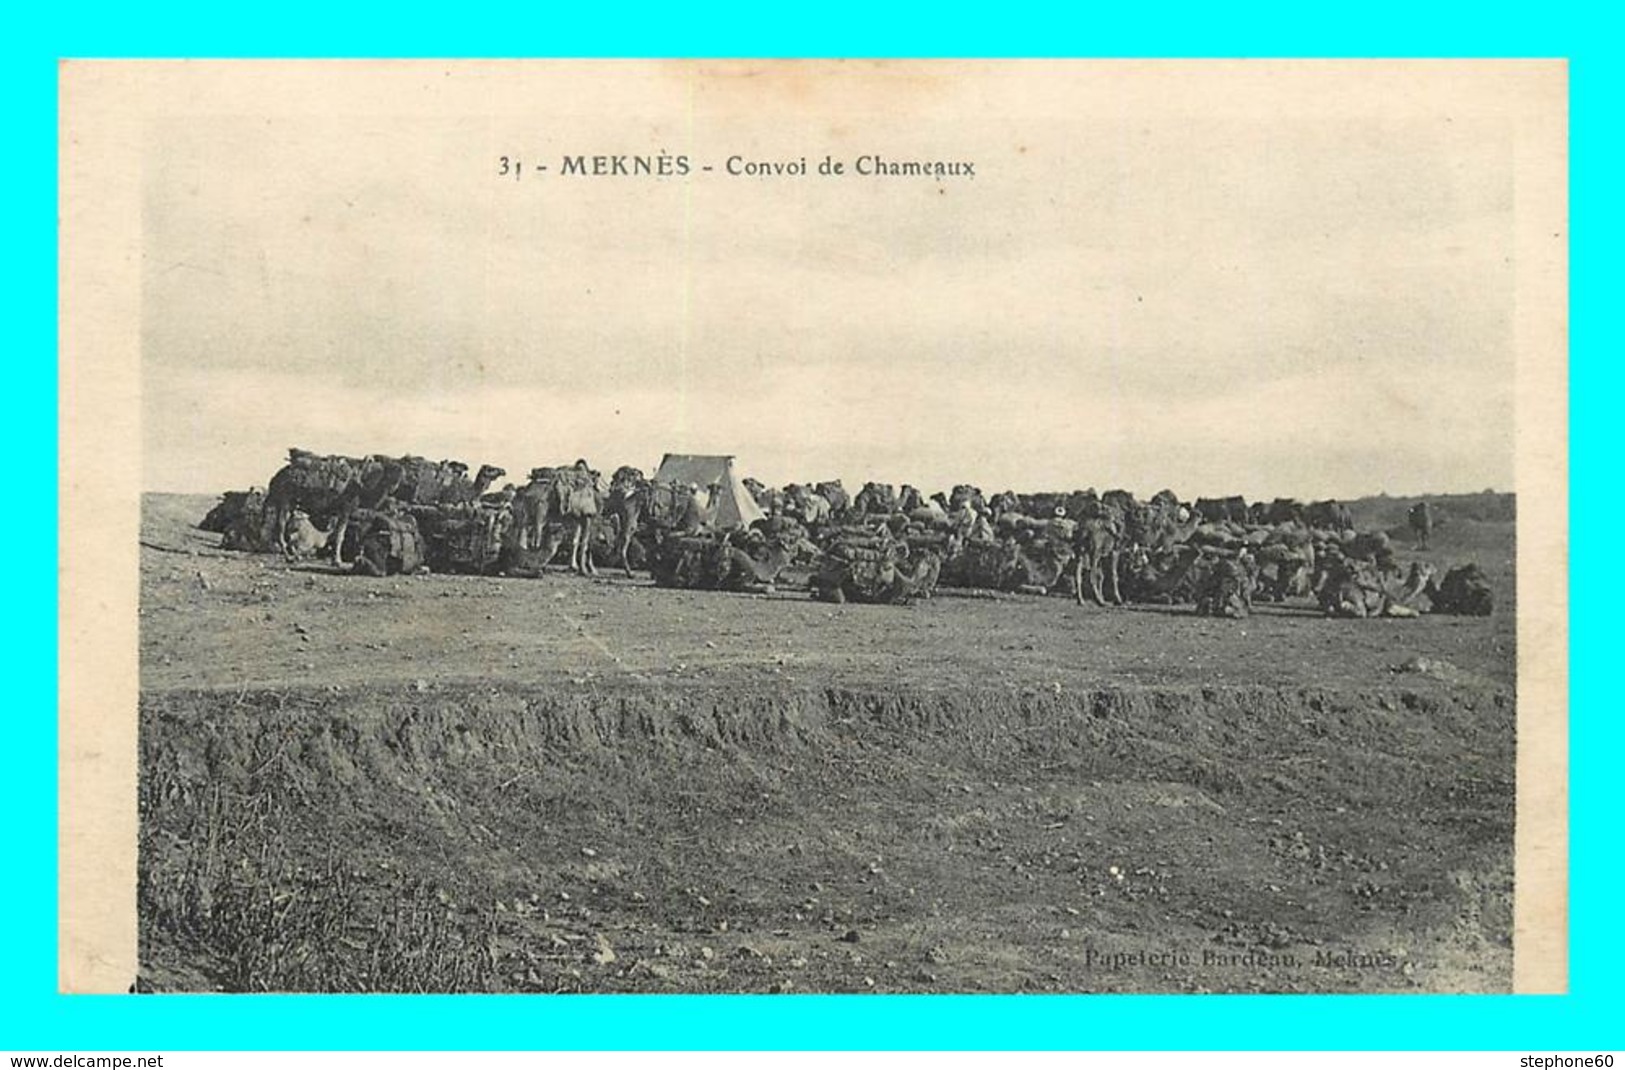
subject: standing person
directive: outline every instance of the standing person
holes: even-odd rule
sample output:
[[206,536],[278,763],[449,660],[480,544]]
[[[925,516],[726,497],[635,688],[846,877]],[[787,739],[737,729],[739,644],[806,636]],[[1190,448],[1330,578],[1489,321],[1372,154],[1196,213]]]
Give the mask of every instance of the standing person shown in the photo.
[[1432,512],[1429,503],[1424,499],[1414,504],[1409,511],[1408,517],[1410,526],[1417,539],[1417,548],[1421,550],[1428,550],[1433,522]]

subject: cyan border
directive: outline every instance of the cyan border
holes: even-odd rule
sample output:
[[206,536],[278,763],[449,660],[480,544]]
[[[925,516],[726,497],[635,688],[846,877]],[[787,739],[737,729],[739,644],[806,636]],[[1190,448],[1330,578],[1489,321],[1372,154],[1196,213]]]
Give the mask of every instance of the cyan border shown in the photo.
[[1367,4],[1338,9],[1305,5],[1171,5],[1050,11],[1029,7],[892,9],[854,5],[783,8],[741,7],[703,17],[685,5],[508,12],[472,5],[361,7],[298,4],[240,8],[80,4],[52,13],[8,14],[4,71],[8,159],[0,169],[14,225],[8,306],[15,334],[5,369],[14,405],[0,432],[21,484],[12,500],[28,503],[56,466],[56,61],[63,57],[756,55],[760,56],[1538,56],[1570,59],[1572,132],[1571,577],[1572,727],[1572,994],[1561,997],[835,997],[67,997],[56,995],[56,574],[20,526],[11,546],[9,651],[14,683],[1,799],[11,830],[0,900],[10,951],[0,972],[0,1049],[417,1048],[525,1049],[974,1048],[1605,1048],[1620,1041],[1619,857],[1608,834],[1621,804],[1616,782],[1621,736],[1602,673],[1607,592],[1599,588],[1607,518],[1618,502],[1608,435],[1617,397],[1616,275],[1620,56],[1611,15],[1578,16],[1565,5]]

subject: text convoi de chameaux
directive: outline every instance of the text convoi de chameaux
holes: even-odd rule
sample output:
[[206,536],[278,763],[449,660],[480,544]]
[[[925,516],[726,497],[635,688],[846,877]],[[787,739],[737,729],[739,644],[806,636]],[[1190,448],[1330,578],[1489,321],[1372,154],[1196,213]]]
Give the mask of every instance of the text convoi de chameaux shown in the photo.
[[975,160],[914,158],[871,152],[843,159],[825,153],[821,158],[804,155],[775,158],[755,158],[734,153],[713,164],[685,154],[563,154],[550,160],[530,160],[518,154],[497,157],[497,176],[518,179],[527,174],[580,178],[677,178],[709,174],[751,178],[861,177],[878,178],[975,179]]

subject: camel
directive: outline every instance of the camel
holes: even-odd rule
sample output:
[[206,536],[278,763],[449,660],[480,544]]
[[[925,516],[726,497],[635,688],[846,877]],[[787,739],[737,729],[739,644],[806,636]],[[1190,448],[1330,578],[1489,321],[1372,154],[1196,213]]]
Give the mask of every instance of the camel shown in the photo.
[[1047,594],[1058,586],[1067,575],[1074,558],[1074,551],[1068,542],[1044,539],[1017,545],[1015,552],[1016,565],[1015,574],[1019,581],[1017,590],[1024,593]]
[[276,543],[266,541],[267,531],[264,519],[265,493],[256,487],[238,497],[234,497],[236,492],[229,493],[224,504],[215,507],[217,511],[228,505],[235,507],[222,531],[221,547],[230,550],[239,550],[259,553],[271,551]]
[[1435,612],[1456,615],[1489,616],[1493,611],[1493,592],[1487,576],[1475,562],[1448,570],[1441,582],[1430,586],[1428,592]]
[[1181,544],[1153,552],[1142,546],[1131,547],[1128,564],[1125,597],[1136,602],[1156,604],[1171,604],[1194,601],[1204,565],[1211,564],[1213,559],[1204,555],[1200,547]]
[[956,513],[963,507],[968,507],[978,512],[984,511],[986,507],[986,501],[980,488],[966,484],[953,486],[947,501],[947,512]]
[[1257,566],[1244,551],[1233,555],[1220,556],[1200,580],[1195,607],[1197,615],[1241,619],[1247,618],[1252,609],[1252,598],[1257,579]]
[[1110,515],[1099,515],[1079,521],[1076,531],[1076,550],[1074,560],[1074,591],[1078,604],[1084,604],[1086,590],[1096,605],[1106,606],[1108,594],[1112,605],[1122,605],[1123,601],[1120,585],[1120,559],[1122,547],[1122,526],[1120,521]]
[[278,547],[285,555],[293,556],[293,549],[288,540],[289,521],[295,509],[303,510],[313,523],[320,519],[329,521],[328,548],[337,564],[343,565],[342,546],[350,516],[357,508],[374,509],[398,488],[404,475],[402,464],[373,454],[364,460],[333,456],[321,457],[304,450],[289,449],[289,463],[276,473],[268,486],[263,511],[264,542]]
[[1277,526],[1288,523],[1303,524],[1305,515],[1305,506],[1295,499],[1278,497],[1269,503],[1258,502],[1253,505],[1249,518],[1253,522]]
[[1398,569],[1382,568],[1364,560],[1344,560],[1333,563],[1317,593],[1323,611],[1329,617],[1363,618],[1388,617],[1411,618],[1419,616],[1428,606],[1426,600],[1434,572],[1433,567],[1416,561],[1402,581]]
[[323,529],[314,524],[307,513],[296,506],[287,521],[280,541],[290,558],[312,558],[329,543],[332,528]]
[[557,514],[556,469],[548,467],[532,469],[527,484],[515,490],[511,507],[512,523],[507,527],[500,568],[511,575],[530,577],[540,576],[563,543],[564,531],[561,519]]
[[988,502],[988,507],[995,520],[1008,513],[1019,513],[1021,509],[1020,499],[1013,491],[1007,490],[994,495]]
[[256,487],[246,491],[227,491],[222,498],[196,526],[201,531],[224,534],[238,524],[242,516],[251,509],[263,508],[263,492]]
[[452,488],[454,502],[464,503],[479,501],[496,481],[506,475],[506,471],[499,467],[482,463],[472,483],[466,486],[459,484]]
[[1129,491],[1119,488],[1110,489],[1097,497],[1101,506],[1117,510],[1122,515],[1126,517],[1130,515],[1134,509],[1143,505]]
[[790,516],[809,526],[814,528],[829,522],[832,516],[832,507],[827,498],[802,484],[796,484],[786,489],[787,500],[785,512]]
[[613,539],[612,556],[619,560],[627,578],[633,578],[629,558],[629,550],[641,524],[649,503],[644,490],[649,483],[641,469],[630,466],[621,466],[612,474],[609,492],[605,502],[605,514],[613,525]]
[[1311,593],[1310,578],[1314,570],[1315,557],[1312,541],[1302,535],[1294,536],[1275,533],[1255,552],[1260,569],[1258,596],[1270,601],[1280,602],[1289,597],[1301,597]]
[[1303,519],[1312,528],[1340,532],[1352,531],[1355,527],[1353,515],[1347,506],[1335,500],[1328,499],[1311,503],[1303,512]]
[[814,484],[812,491],[829,503],[831,518],[838,518],[844,516],[851,504],[851,500],[840,479],[826,481],[821,481]]
[[540,467],[531,471],[529,483],[513,492],[512,521],[506,529],[500,567],[513,576],[539,576],[568,539],[571,569],[583,575],[597,574],[590,551],[591,534],[600,514],[604,498],[598,490],[598,475],[585,467],[584,460],[569,468]]
[[288,463],[275,474],[269,482],[263,512],[263,542],[289,554],[286,534],[293,512],[297,507],[309,515],[331,516],[346,491],[357,476],[361,461],[342,457],[321,457],[303,450],[291,448]]
[[771,505],[777,493],[753,477],[746,477],[741,480],[742,485],[750,495],[753,500],[764,513],[772,513]]
[[397,461],[374,457],[365,462],[356,477],[340,496],[329,539],[328,547],[335,564],[341,567],[345,565],[343,550],[346,534],[353,515],[359,510],[376,511],[395,493],[404,477],[404,468]]
[[817,547],[803,538],[736,534],[731,538],[720,534],[702,535],[679,534],[668,529],[657,532],[657,541],[651,556],[651,572],[658,586],[760,593],[771,593],[780,574],[797,556],[818,553]]
[[738,592],[771,593],[778,576],[793,559],[798,550],[802,550],[811,545],[789,544],[776,539],[768,539],[755,555],[738,546],[724,543],[718,545],[719,560],[712,566],[715,589]]
[[425,560],[431,570],[438,573],[489,574],[502,566],[506,549],[510,545],[509,530],[514,523],[513,494],[506,494],[487,500],[452,504],[400,506],[416,520],[422,537]]
[[405,503],[419,505],[458,504],[477,500],[500,478],[506,474],[502,468],[486,464],[481,466],[474,480],[469,480],[466,463],[450,460],[431,462],[419,456],[405,456],[397,462],[403,469],[403,479],[394,495]]
[[1215,524],[1225,522],[1245,523],[1249,518],[1249,506],[1242,496],[1229,496],[1222,498],[1198,498],[1194,504],[1193,509],[1203,521]]
[[865,483],[851,503],[851,511],[863,515],[876,514],[887,515],[895,511],[896,493],[891,484],[882,484],[871,481]]
[[911,571],[905,571],[897,561],[888,555],[877,560],[829,558],[826,566],[812,577],[810,583],[814,597],[819,600],[840,603],[850,601],[863,603],[902,605],[916,598],[929,598],[934,590],[941,573],[942,559],[936,552],[927,550],[920,553]]
[[[659,531],[674,529],[680,526],[693,500],[693,494],[686,485],[644,479],[640,470],[623,468],[617,472],[606,501],[605,512],[615,525],[612,558],[618,561],[628,579],[633,575],[629,558],[631,545],[640,535],[647,536]],[[703,516],[696,505],[694,520],[696,530],[705,523]]]
[[[1169,505],[1164,501],[1147,504],[1136,502],[1124,514],[1124,525],[1127,541],[1132,545],[1143,547],[1149,551],[1165,550],[1186,543],[1201,523],[1201,517],[1194,509],[1184,510],[1185,516],[1181,519],[1181,507]],[[1109,507],[1109,503],[1103,500],[1103,507]]]
[[397,574],[411,575],[426,567],[428,558],[427,547],[413,515],[403,512],[371,512],[366,515],[353,568],[355,575],[380,577]]
[[[1181,502],[1175,493],[1170,489],[1164,489],[1154,494],[1149,503],[1150,507],[1172,517],[1176,523],[1183,525],[1190,522],[1193,518],[1194,510],[1190,504]],[[1245,515],[1237,519],[1245,521]]]

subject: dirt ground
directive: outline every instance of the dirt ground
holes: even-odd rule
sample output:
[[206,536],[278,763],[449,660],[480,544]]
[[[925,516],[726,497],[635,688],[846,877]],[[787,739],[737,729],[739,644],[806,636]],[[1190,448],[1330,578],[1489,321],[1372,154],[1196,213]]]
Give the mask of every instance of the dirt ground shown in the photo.
[[753,596],[655,590],[645,578],[358,577],[215,548],[219,537],[191,529],[212,498],[146,496],[140,601],[143,984],[156,989],[607,991],[1503,991],[1510,988],[1515,668],[1513,522],[1461,520],[1437,532],[1431,562],[1479,561],[1497,587],[1495,616],[1332,622],[1304,605],[1264,606],[1247,622],[1198,619],[1186,609],[1078,607],[1066,599],[948,592],[909,608],[818,604],[796,590]]

